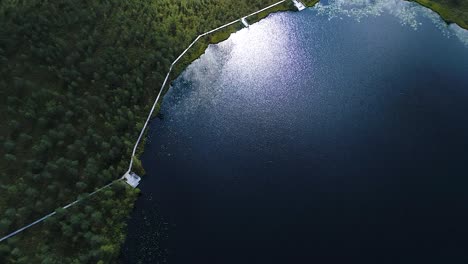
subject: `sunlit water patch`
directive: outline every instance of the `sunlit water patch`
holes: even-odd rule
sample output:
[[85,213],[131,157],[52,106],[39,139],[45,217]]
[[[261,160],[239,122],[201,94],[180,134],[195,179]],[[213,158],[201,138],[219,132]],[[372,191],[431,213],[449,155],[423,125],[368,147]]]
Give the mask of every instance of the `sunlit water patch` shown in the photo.
[[315,7],[319,14],[327,16],[330,19],[348,17],[355,19],[356,21],[360,21],[364,18],[371,16],[379,16],[385,13],[396,17],[402,25],[408,26],[416,30],[423,25],[422,18],[428,18],[446,37],[457,37],[466,45],[468,45],[468,31],[456,25],[449,25],[435,12],[430,9],[413,2],[398,0],[330,0],[325,3],[319,2]]

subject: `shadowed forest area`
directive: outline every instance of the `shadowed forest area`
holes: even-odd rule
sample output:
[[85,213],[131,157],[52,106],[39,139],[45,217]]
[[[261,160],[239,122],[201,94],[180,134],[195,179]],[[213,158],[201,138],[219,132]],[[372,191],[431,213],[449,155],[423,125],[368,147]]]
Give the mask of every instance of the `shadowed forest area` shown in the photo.
[[[278,0],[126,0],[81,0],[2,0],[0,6],[0,129],[0,237],[75,200],[84,193],[89,193],[115,179],[120,178],[127,169],[132,148],[152,103],[172,61],[200,34],[271,4]],[[0,263],[112,263],[118,257],[121,243],[125,240],[125,222],[139,192],[120,183],[68,210],[59,210],[57,215],[25,232],[0,244]],[[225,39],[233,31],[241,27],[239,23],[200,42],[179,64],[172,79],[189,63],[203,52],[207,44]],[[443,1],[417,0],[423,4],[436,3],[441,6],[457,6],[454,16],[462,16],[459,21],[447,15],[448,20],[467,22],[467,1],[459,0]],[[292,9],[290,1],[271,10],[275,11]],[[136,173],[145,174],[140,162],[136,162]],[[254,20],[264,17],[265,13],[257,16]],[[310,5],[317,1],[303,1]]]

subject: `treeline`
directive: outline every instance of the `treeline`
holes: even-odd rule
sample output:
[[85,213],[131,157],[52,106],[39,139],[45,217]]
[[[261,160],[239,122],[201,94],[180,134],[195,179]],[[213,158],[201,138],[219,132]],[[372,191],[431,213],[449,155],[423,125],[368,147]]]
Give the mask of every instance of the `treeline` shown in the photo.
[[[75,200],[82,193],[88,193],[112,180],[120,177],[126,170],[133,145],[143,124],[146,115],[172,60],[199,34],[276,2],[275,0],[125,0],[53,0],[2,0],[0,4],[0,120],[0,235],[4,235],[63,205]],[[110,263],[117,257],[124,235],[125,222],[138,192],[119,184],[85,203],[68,210],[0,245],[0,263]]]

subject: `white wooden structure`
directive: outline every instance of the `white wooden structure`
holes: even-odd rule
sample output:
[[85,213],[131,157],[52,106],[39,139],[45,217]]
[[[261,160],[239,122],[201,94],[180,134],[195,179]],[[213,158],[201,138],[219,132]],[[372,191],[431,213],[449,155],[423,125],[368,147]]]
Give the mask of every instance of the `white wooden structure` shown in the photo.
[[300,11],[301,11],[305,9],[306,8],[304,4],[301,2],[297,0],[293,0],[294,5],[295,5],[299,12]]
[[133,172],[127,172],[123,177],[126,183],[135,188],[138,186],[141,179],[141,177],[140,177]]
[[249,26],[248,22],[247,22],[245,17],[241,18],[241,21],[243,25],[244,25],[247,29]]

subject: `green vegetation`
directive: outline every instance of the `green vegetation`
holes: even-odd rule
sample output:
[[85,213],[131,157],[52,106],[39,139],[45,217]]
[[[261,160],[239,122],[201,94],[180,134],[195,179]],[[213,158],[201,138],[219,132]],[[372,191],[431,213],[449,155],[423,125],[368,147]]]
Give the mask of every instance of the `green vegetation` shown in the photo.
[[119,182],[112,188],[106,189],[97,195],[84,200],[77,206],[64,210],[57,210],[57,215],[50,218],[38,226],[6,241],[0,245],[1,263],[112,263],[120,253],[120,245],[124,240],[125,221],[138,192],[128,187],[123,182]]
[[468,30],[468,0],[412,0],[419,3],[435,11],[440,14],[443,19],[449,23],[456,23],[462,27]]
[[[2,0],[0,4],[0,118],[5,121],[0,123],[0,194],[0,235],[4,235],[76,199],[78,195],[89,192],[121,176],[127,169],[131,150],[171,62],[197,35],[271,4],[277,0],[231,0],[227,1],[209,0],[129,0],[125,1],[107,0],[56,0],[52,1],[34,0]],[[0,263],[109,263],[115,260],[124,237],[125,221],[139,192],[120,183],[66,211],[60,210],[57,215],[0,245]],[[208,43],[222,41],[241,26],[237,25],[206,38],[181,61],[173,77],[203,52]],[[292,8],[289,2],[274,11]],[[143,174],[142,163],[135,161],[136,167]]]

